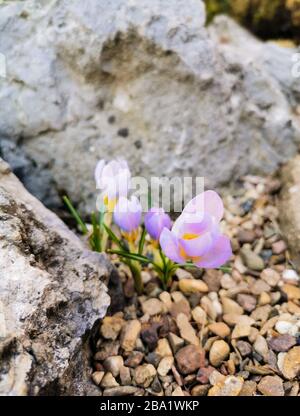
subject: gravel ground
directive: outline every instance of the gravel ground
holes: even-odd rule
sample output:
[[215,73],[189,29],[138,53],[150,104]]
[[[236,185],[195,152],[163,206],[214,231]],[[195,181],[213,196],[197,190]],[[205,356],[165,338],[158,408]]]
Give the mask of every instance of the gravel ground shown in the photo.
[[116,280],[111,288],[113,300],[110,315],[102,320],[92,343],[93,353],[93,368],[92,379],[99,388],[99,395],[110,396],[124,395],[155,396],[299,396],[300,360],[300,298],[299,277],[294,268],[278,224],[277,196],[281,182],[272,178],[265,179],[251,176],[245,178],[236,194],[224,198],[226,210],[223,226],[225,232],[231,237],[234,255],[230,262],[231,274],[215,270],[185,270],[179,269],[169,291],[163,291],[154,271],[149,268],[143,270],[145,289],[143,296],[137,297],[134,291],[130,270],[116,258],[111,257],[119,272],[121,285]]

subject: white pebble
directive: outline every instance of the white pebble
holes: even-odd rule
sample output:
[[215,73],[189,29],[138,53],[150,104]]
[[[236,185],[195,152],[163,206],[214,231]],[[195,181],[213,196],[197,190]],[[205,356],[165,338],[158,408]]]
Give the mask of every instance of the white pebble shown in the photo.
[[277,361],[277,365],[280,371],[282,372],[283,368],[283,364],[285,357],[288,354],[285,352],[281,352],[278,354]]
[[275,327],[277,331],[278,332],[283,335],[284,334],[288,334],[294,336],[297,334],[298,330],[298,326],[290,322],[284,321],[278,321],[275,326]]
[[219,303],[218,294],[215,292],[210,292],[208,295],[208,296],[212,302],[212,304],[217,314],[217,315],[221,315],[223,312],[222,306],[220,302]]
[[291,269],[287,269],[282,273],[282,277],[285,281],[298,283],[299,281],[299,277],[297,273],[293,270]]

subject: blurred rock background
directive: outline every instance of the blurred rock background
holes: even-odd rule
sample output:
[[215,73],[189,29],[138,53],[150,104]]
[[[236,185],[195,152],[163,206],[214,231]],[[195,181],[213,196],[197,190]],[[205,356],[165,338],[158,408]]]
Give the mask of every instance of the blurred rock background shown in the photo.
[[[1,53],[5,55],[7,63],[7,77],[0,79],[0,156],[10,163],[14,171],[30,191],[52,209],[57,210],[61,205],[61,196],[66,192],[84,214],[95,209],[96,190],[93,175],[94,167],[100,158],[126,157],[134,175],[146,177],[205,177],[205,186],[218,189],[234,185],[244,174],[270,174],[298,152],[300,140],[300,90],[299,79],[292,76],[293,56],[297,51],[296,47],[286,48],[281,44],[259,40],[228,16],[217,16],[208,27],[205,5],[202,0],[114,0],[65,0],[38,1],[30,0],[23,2],[7,2],[0,5]],[[239,19],[264,9],[262,5],[254,9],[249,2],[234,2],[226,4]],[[209,20],[218,10],[211,2],[207,5]],[[290,16],[296,24],[296,8],[290,7]],[[249,5],[249,12],[237,8],[237,3]],[[274,19],[270,26],[277,29],[276,11],[274,6]]]
[[300,38],[300,0],[205,0],[208,16],[208,21],[212,20],[214,16],[221,13],[225,13],[230,15],[243,25],[248,28],[257,35],[265,39],[276,39],[280,38],[293,40],[299,44]]

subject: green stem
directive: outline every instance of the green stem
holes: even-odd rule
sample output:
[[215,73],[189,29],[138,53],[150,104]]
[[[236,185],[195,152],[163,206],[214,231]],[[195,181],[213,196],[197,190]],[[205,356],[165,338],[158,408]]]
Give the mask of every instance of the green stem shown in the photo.
[[79,226],[80,226],[82,234],[84,234],[84,235],[88,233],[88,229],[86,225],[82,219],[81,218],[78,212],[72,204],[70,200],[67,196],[63,196],[63,200],[67,207]]
[[132,273],[135,285],[135,288],[138,294],[138,295],[142,295],[144,290],[144,285],[142,279],[140,265],[135,261],[131,261],[131,259],[128,263],[128,267],[129,266]]
[[93,232],[90,238],[90,242],[94,251],[101,252],[101,233],[100,224],[97,218],[96,213],[93,212],[91,217],[93,229]]
[[110,212],[106,212],[102,215],[104,215],[103,220],[103,224],[106,226],[104,231],[103,229],[103,231],[101,245],[103,251],[106,251],[108,239],[109,236],[106,230],[106,227],[109,228],[110,228],[112,221],[112,213]]

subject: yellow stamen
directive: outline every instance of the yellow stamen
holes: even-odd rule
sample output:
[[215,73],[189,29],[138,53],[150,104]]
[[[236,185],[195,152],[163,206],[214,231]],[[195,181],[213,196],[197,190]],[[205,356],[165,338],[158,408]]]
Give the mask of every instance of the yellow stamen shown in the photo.
[[124,232],[122,233],[125,239],[130,243],[135,243],[136,239],[137,241],[138,233],[138,229],[136,229],[131,232],[127,233],[128,232]]
[[105,197],[104,195],[103,201],[106,207],[108,212],[113,212],[114,209],[117,202],[117,199],[116,198],[112,199],[109,199],[107,195]]
[[179,248],[180,256],[182,257],[187,261],[192,261],[194,263],[198,262],[202,259],[201,258],[200,256],[191,257],[193,256],[188,256],[183,247],[181,247]]
[[196,238],[200,236],[199,235],[190,233],[187,233],[183,235],[182,238],[186,240],[191,240]]

